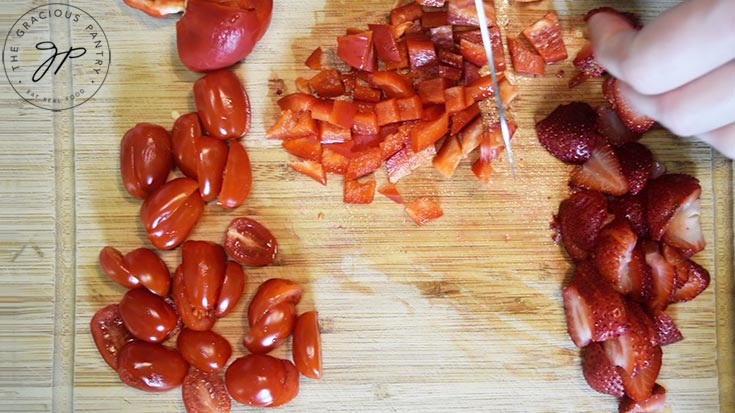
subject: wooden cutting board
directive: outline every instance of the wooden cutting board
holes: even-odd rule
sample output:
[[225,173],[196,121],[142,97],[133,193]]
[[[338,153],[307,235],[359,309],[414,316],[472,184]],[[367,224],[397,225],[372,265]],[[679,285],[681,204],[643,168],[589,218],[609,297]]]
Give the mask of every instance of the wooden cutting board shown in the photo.
[[[219,321],[215,328],[232,342],[236,356],[242,355],[243,310],[258,284],[271,277],[286,277],[301,283],[306,291],[298,310],[318,309],[323,330],[324,378],[319,381],[301,379],[300,395],[282,411],[300,412],[446,412],[451,411],[544,412],[617,412],[617,401],[589,389],[581,373],[579,352],[566,333],[560,290],[571,266],[548,227],[553,213],[567,193],[568,168],[548,155],[538,144],[532,125],[560,103],[578,99],[601,104],[599,82],[589,82],[572,91],[565,86],[574,72],[570,60],[548,68],[546,77],[512,77],[522,94],[512,107],[520,126],[513,142],[518,165],[512,180],[505,158],[496,162],[492,183],[484,187],[473,177],[465,160],[451,181],[426,167],[398,183],[406,198],[429,194],[440,199],[446,216],[419,228],[407,220],[400,206],[378,195],[372,205],[343,205],[340,178],[332,177],[326,188],[290,170],[279,144],[262,137],[277,115],[277,95],[295,91],[293,80],[314,74],[302,62],[319,45],[334,63],[335,38],[346,29],[382,21],[394,1],[277,0],[270,30],[245,62],[233,68],[246,85],[253,107],[253,128],[243,141],[250,153],[255,180],[252,195],[243,207],[227,212],[210,204],[191,238],[221,241],[226,224],[236,216],[252,216],[272,230],[281,245],[276,264],[263,268],[248,268],[247,292],[233,315]],[[124,290],[106,279],[95,261],[102,246],[111,245],[123,251],[149,245],[137,217],[139,202],[125,194],[117,171],[120,136],[137,122],[152,122],[171,128],[175,114],[193,110],[191,84],[199,77],[179,64],[175,46],[175,18],[156,20],[123,5],[121,1],[78,0],[71,3],[95,17],[106,34],[112,59],[106,82],[91,100],[73,109],[53,113],[23,102],[3,78],[0,86],[0,411],[183,412],[180,390],[150,395],[124,386],[102,360],[89,336],[88,322],[97,309],[120,300]],[[693,302],[674,305],[670,310],[686,339],[664,349],[664,363],[659,382],[667,388],[667,412],[734,412],[733,311],[733,164],[704,145],[659,129],[649,133],[643,141],[670,170],[696,175],[702,183],[702,223],[708,247],[695,258],[712,273],[712,286]],[[582,15],[601,1],[545,1],[527,6],[496,0],[504,35],[513,35],[551,8],[558,10],[571,57],[583,43]],[[5,1],[0,12],[0,32],[5,33],[23,13],[44,1]],[[677,1],[652,0],[637,12],[647,21]],[[71,85],[62,75],[48,87],[61,98]],[[178,263],[179,251],[160,253],[172,269]],[[69,24],[52,27],[55,36],[69,33]],[[275,350],[275,355],[288,358],[289,346]],[[627,1],[617,1],[610,4],[630,11]],[[253,410],[237,405],[232,411]]]

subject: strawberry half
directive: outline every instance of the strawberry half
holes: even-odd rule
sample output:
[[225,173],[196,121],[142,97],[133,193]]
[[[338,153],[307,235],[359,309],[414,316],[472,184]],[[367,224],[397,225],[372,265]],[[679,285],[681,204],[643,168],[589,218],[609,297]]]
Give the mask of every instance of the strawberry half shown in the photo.
[[536,131],[540,143],[551,155],[566,163],[583,164],[589,158],[597,140],[595,131],[597,115],[591,106],[583,102],[572,102],[568,104],[560,105],[545,118],[536,124]]
[[666,391],[662,386],[656,384],[653,389],[650,397],[643,401],[635,401],[628,397],[622,398],[619,404],[619,413],[654,413],[662,411],[665,407]]
[[662,248],[663,255],[667,262],[671,264],[675,270],[675,286],[673,294],[669,299],[670,303],[682,302],[691,300],[695,298],[709,286],[711,278],[709,272],[703,267],[697,263],[687,258],[679,251],[675,248],[664,244]]
[[597,273],[592,262],[585,261],[576,266],[572,279],[562,292],[568,332],[574,343],[580,347],[587,346],[591,341],[598,342],[612,339],[626,332],[628,327],[628,320],[623,297],[618,293],[603,279]]
[[652,153],[646,146],[636,142],[629,142],[615,149],[615,153],[620,163],[621,170],[628,182],[630,194],[636,195],[642,190],[651,176],[654,166],[654,158]]
[[651,278],[650,297],[646,304],[653,311],[664,310],[670,302],[674,292],[675,268],[664,257],[661,253],[657,242],[650,240],[643,240],[642,244],[646,262],[651,269]]
[[648,237],[649,230],[647,226],[644,201],[640,193],[635,195],[627,194],[617,197],[612,198],[608,204],[609,208],[609,212],[617,218],[625,218],[639,237]]
[[655,122],[654,120],[637,112],[631,107],[629,102],[624,98],[620,92],[618,80],[612,77],[607,79],[603,84],[603,94],[616,112],[627,128],[636,133],[641,133],[645,132],[651,128]]
[[603,343],[607,356],[613,364],[622,368],[619,372],[625,372],[629,376],[635,376],[643,369],[651,365],[654,358],[655,335],[652,319],[642,308],[638,303],[631,301],[625,301],[625,308],[627,319],[627,330],[622,334]]
[[683,251],[690,256],[704,249],[705,242],[700,223],[700,203],[701,187],[697,179],[689,175],[683,174],[666,174],[650,181],[646,189],[646,215],[651,237],[655,240],[662,240],[666,243]]
[[[631,263],[634,259],[641,263],[643,262],[643,255],[634,253],[638,238],[626,220],[619,218],[603,228],[599,233],[593,255],[593,260],[599,274],[609,282],[615,290],[622,294],[628,294],[634,289],[634,281],[631,276]],[[641,269],[643,265],[635,265],[636,268]],[[641,276],[637,275],[639,285]]]
[[612,195],[621,195],[627,193],[629,188],[628,182],[624,175],[619,161],[612,147],[603,138],[598,138],[594,148],[591,153],[590,158],[581,165],[576,166],[571,173],[571,182],[578,187],[600,191]]
[[660,310],[658,311],[654,311],[651,315],[654,325],[655,336],[657,345],[662,346],[668,345],[683,340],[683,336],[681,332],[677,327],[669,314]]
[[653,389],[661,368],[662,362],[662,350],[660,346],[654,346],[650,363],[633,374],[628,374],[623,368],[618,368],[623,384],[626,396],[635,401],[642,402],[650,398],[653,393]]
[[601,77],[606,70],[601,66],[599,64],[594,57],[593,49],[591,43],[587,42],[578,52],[573,61],[574,66],[579,70],[578,74],[570,80],[569,87],[571,88],[575,87],[588,79],[593,78]]
[[624,389],[622,379],[618,371],[608,358],[601,344],[593,342],[585,347],[582,362],[582,371],[585,379],[591,388],[601,393],[608,394],[617,397],[624,397]]
[[597,114],[596,127],[597,132],[607,140],[611,144],[615,146],[619,146],[629,142],[634,142],[640,140],[642,134],[634,132],[627,128],[615,110],[606,106],[599,106],[595,108]]
[[594,247],[599,231],[607,222],[609,215],[607,211],[607,200],[601,192],[597,191],[582,190],[573,194],[568,198],[561,202],[558,213],[555,217],[555,222],[561,236],[561,241],[570,257],[577,262],[586,259]]

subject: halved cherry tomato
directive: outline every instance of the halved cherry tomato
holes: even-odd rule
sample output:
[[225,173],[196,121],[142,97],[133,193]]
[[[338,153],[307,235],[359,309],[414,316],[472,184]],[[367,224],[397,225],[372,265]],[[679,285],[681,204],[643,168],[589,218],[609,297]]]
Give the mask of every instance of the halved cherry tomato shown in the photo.
[[117,371],[119,364],[118,359],[120,351],[124,345],[134,340],[133,336],[125,326],[121,316],[120,316],[118,304],[111,304],[97,311],[90,321],[90,329],[95,344],[99,352],[107,364],[113,369]]
[[185,0],[123,0],[125,4],[133,8],[140,10],[153,17],[159,18],[174,14],[180,13],[184,11],[186,2]]
[[233,219],[230,223],[225,234],[224,246],[228,254],[236,261],[243,265],[262,266],[272,263],[277,252],[277,243],[275,238],[268,229],[258,222],[253,219],[242,217]]
[[291,361],[279,359],[264,354],[250,354],[234,361],[228,368],[225,374],[225,384],[231,396],[240,403],[255,406],[271,407],[281,405],[291,400],[298,394],[299,382],[298,372]]
[[197,179],[197,166],[199,163],[199,154],[197,146],[197,141],[202,135],[202,130],[200,121],[197,112],[192,112],[180,116],[174,123],[171,132],[172,149],[175,165],[189,178]]
[[222,286],[219,297],[218,303],[215,310],[215,315],[218,317],[223,317],[229,313],[236,306],[243,294],[245,282],[245,274],[240,264],[233,261],[228,261]]
[[215,373],[205,373],[195,368],[190,370],[184,379],[182,386],[182,396],[187,413],[229,413],[231,410],[231,400],[223,381],[219,374]]
[[224,368],[232,353],[232,348],[229,342],[222,336],[210,330],[206,331],[198,331],[187,329],[183,329],[179,334],[177,341],[177,349],[184,359],[190,364],[200,370],[208,373],[217,372]]
[[252,173],[250,161],[245,147],[239,142],[234,140],[230,142],[228,155],[222,178],[222,185],[217,200],[217,205],[227,208],[235,208],[241,205],[247,198],[250,193],[252,186]]
[[322,361],[321,340],[319,326],[316,311],[310,311],[302,314],[298,317],[293,333],[292,355],[296,367],[301,374],[307,377],[318,379],[322,377]]
[[274,306],[261,317],[247,332],[243,341],[244,346],[252,353],[267,353],[284,342],[290,336],[296,321],[296,310],[293,302],[282,302]]
[[141,285],[146,288],[151,292],[159,296],[164,296],[168,295],[170,289],[171,279],[170,271],[163,260],[153,251],[147,248],[139,248],[127,253],[122,260],[122,264],[127,268],[131,275],[135,276],[139,280]]
[[203,200],[206,202],[214,200],[218,195],[222,187],[223,173],[226,166],[228,155],[228,146],[224,141],[208,136],[201,136],[197,141],[198,156],[197,173],[199,188]]
[[168,131],[161,126],[148,123],[140,123],[126,132],[121,142],[120,157],[120,168],[123,184],[128,193],[137,198],[144,199],[152,192],[164,184],[172,168],[171,141]]
[[130,272],[126,265],[123,264],[123,256],[121,252],[112,247],[106,246],[100,252],[98,259],[101,268],[108,277],[117,283],[127,288],[134,288],[140,286],[140,280],[132,274]]
[[178,54],[183,64],[192,71],[204,72],[229,67],[247,56],[260,38],[264,35],[270,23],[274,0],[233,0],[229,1],[219,0],[188,0],[185,13],[176,25]]
[[226,257],[224,249],[220,245],[207,241],[189,241],[184,242],[182,249],[182,268],[185,292],[188,302],[199,310],[206,311],[213,310],[217,303],[225,276],[226,264]]
[[211,330],[217,319],[213,311],[203,311],[197,307],[193,306],[188,300],[185,292],[183,271],[180,265],[175,272],[173,279],[172,294],[176,307],[176,309],[183,323],[187,328],[198,331],[202,331]]
[[141,219],[148,233],[148,237],[154,246],[160,249],[173,249],[185,240],[198,221],[202,214],[204,206],[204,202],[199,192],[197,182],[189,178],[177,178],[167,183],[153,193],[146,199],[141,207],[140,214]]
[[177,325],[178,319],[176,312],[163,298],[152,293],[144,288],[136,288],[128,291],[121,300],[119,306],[119,311],[125,325],[130,332],[138,339],[154,343],[158,343],[166,339],[171,332]]
[[251,328],[255,326],[259,321],[263,317],[273,308],[278,305],[284,303],[289,303],[296,305],[300,300],[303,292],[302,288],[295,283],[289,280],[278,278],[272,278],[262,283],[257,290],[250,303],[248,309],[248,323]]
[[203,126],[209,135],[221,139],[234,139],[242,136],[249,131],[251,122],[251,108],[248,96],[237,75],[228,70],[220,70],[215,72],[209,73],[200,78],[194,83],[193,90],[197,110]]
[[143,391],[156,392],[166,391],[181,385],[188,370],[188,365],[178,352],[167,348],[160,344],[158,344],[135,340],[125,345],[120,352],[118,374],[123,383]]

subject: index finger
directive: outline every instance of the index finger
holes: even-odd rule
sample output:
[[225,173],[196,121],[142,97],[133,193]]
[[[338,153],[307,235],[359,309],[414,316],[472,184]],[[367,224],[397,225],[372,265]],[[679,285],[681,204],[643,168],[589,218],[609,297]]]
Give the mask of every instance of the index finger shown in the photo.
[[659,94],[679,87],[703,75],[735,58],[735,0],[695,0],[685,2],[665,12],[638,31],[632,28],[628,21],[614,13],[600,12],[590,17],[588,21],[589,32],[596,59],[611,74],[627,83],[642,94]]

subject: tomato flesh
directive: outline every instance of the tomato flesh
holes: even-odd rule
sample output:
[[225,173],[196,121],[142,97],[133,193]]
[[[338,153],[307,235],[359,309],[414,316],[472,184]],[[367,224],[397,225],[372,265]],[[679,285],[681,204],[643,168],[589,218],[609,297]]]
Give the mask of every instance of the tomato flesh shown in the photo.
[[231,400],[221,377],[216,373],[209,373],[203,372],[197,369],[191,369],[184,379],[182,386],[182,396],[187,413],[229,413],[231,410]]
[[124,345],[134,340],[133,335],[126,328],[119,312],[119,304],[111,304],[97,311],[90,321],[90,329],[95,344],[99,352],[105,361],[113,370],[117,371],[119,364],[119,354]]
[[232,219],[226,231],[224,246],[228,254],[236,261],[243,265],[262,266],[272,263],[277,252],[277,243],[275,238],[267,228],[255,220],[244,217]]

